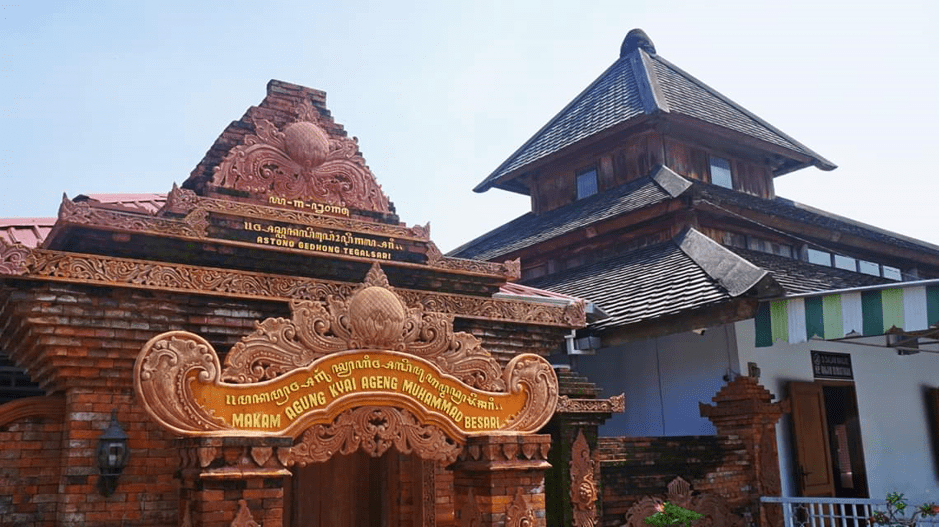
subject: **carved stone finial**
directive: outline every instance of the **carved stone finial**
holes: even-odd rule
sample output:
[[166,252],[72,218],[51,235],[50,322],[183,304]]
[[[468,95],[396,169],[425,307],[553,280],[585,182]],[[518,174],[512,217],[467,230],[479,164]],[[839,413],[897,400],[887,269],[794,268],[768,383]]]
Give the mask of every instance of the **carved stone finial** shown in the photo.
[[637,28],[629,31],[621,46],[620,57],[623,57],[639,48],[651,54],[655,54],[656,50],[651,40],[648,36],[642,29]]

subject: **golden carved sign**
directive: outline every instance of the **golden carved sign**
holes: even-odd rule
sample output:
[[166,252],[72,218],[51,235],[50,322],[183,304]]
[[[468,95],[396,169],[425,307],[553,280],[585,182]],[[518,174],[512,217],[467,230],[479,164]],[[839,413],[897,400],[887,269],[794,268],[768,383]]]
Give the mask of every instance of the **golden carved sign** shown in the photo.
[[[548,361],[534,354],[518,354],[503,369],[473,335],[452,331],[452,317],[407,306],[390,286],[377,264],[362,283],[347,298],[330,296],[324,304],[314,301],[292,302],[293,319],[267,319],[228,352],[224,370],[212,345],[198,335],[181,331],[167,332],[151,339],[140,352],[135,369],[135,388],[148,413],[161,425],[176,434],[194,436],[242,434],[296,437],[311,427],[326,426],[323,432],[342,437],[340,417],[362,407],[395,408],[406,412],[399,430],[411,430],[410,415],[419,421],[414,426],[433,427],[459,443],[468,436],[501,432],[535,432],[549,421],[557,405],[558,383]],[[399,421],[398,414],[381,414],[381,422]],[[377,414],[371,411],[363,427]]]

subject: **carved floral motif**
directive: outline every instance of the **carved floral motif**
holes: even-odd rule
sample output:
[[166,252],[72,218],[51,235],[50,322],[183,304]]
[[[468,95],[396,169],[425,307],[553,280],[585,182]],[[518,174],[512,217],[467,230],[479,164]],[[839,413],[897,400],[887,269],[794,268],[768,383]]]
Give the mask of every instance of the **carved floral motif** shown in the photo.
[[137,391],[146,406],[159,407],[161,424],[179,433],[184,433],[194,428],[203,431],[222,430],[226,428],[225,423],[206,412],[200,405],[190,403],[194,398],[188,378],[191,372],[196,372],[199,381],[210,382],[219,376],[220,364],[210,344],[199,336],[182,332],[172,332],[153,338],[145,347],[149,352],[139,357],[135,365],[134,379],[137,386],[145,385],[147,389]]
[[234,147],[215,169],[213,184],[217,186],[288,199],[310,200],[362,210],[390,212],[390,204],[359,152],[356,141],[343,137],[330,137],[324,130],[324,124],[316,111],[307,100],[296,109],[299,119],[279,130],[270,121],[259,119],[254,121],[255,134],[245,136],[245,144]]
[[[330,296],[344,297],[350,295],[353,287],[349,284],[302,277],[282,276],[242,271],[201,267],[59,252],[5,245],[0,240],[0,263],[6,247],[14,247],[10,252],[10,274],[28,275],[37,278],[52,278],[124,286],[227,294],[254,298],[312,300],[323,302]],[[398,294],[410,305],[420,306],[427,311],[477,318],[512,321],[557,326],[584,326],[585,320],[581,309],[579,323],[568,320],[565,309],[556,306],[501,299],[399,289]]]
[[517,488],[515,496],[506,513],[505,522],[506,527],[533,527],[535,524],[535,514],[525,499],[524,494],[521,488]]
[[[477,338],[467,333],[453,331],[451,316],[410,307],[397,295],[376,263],[371,269],[364,282],[345,298],[331,295],[326,298],[326,308],[320,302],[302,301],[291,302],[292,320],[268,319],[261,323],[256,331],[236,344],[228,354],[222,380],[234,382],[254,382],[274,378],[284,373],[306,365],[327,354],[350,349],[376,349],[405,351],[435,363],[442,369],[470,386],[491,391],[504,391],[506,386],[499,364],[482,346]],[[517,376],[523,369],[515,369]]]
[[4,240],[0,239],[0,275],[21,275],[27,272],[28,265],[30,256],[32,252],[31,249],[21,244],[7,244]]
[[559,396],[557,411],[559,413],[623,413],[625,410],[625,395],[622,394],[605,399],[593,399],[571,398],[565,395]]
[[681,477],[677,477],[667,486],[667,494],[664,498],[655,496],[646,496],[634,504],[626,513],[624,527],[642,527],[646,525],[643,520],[657,511],[657,507],[666,501],[704,515],[698,524],[705,526],[743,527],[747,524],[742,517],[733,513],[723,499],[716,495],[710,494],[693,494],[689,483]]
[[207,234],[208,222],[208,213],[202,209],[194,209],[181,220],[116,211],[92,206],[87,202],[76,203],[64,197],[58,213],[58,221],[64,223],[85,225],[104,226],[110,229],[143,232],[158,232],[170,235],[204,238]]
[[589,447],[581,429],[572,447],[570,464],[571,486],[570,491],[571,503],[573,507],[573,527],[595,527],[597,523],[596,504],[598,490],[594,479],[595,461],[591,459]]
[[478,260],[455,258],[444,256],[433,242],[428,242],[427,255],[427,263],[430,267],[442,269],[492,275],[493,274],[501,275],[511,280],[518,278],[514,273],[513,269],[507,267],[506,264],[501,264]]
[[280,450],[278,455],[283,466],[302,465],[325,461],[337,454],[347,455],[361,449],[372,457],[379,457],[393,446],[402,454],[414,454],[423,459],[453,463],[463,446],[447,436],[439,428],[423,424],[409,411],[386,407],[365,406],[346,411],[337,416],[333,423],[326,425],[315,425],[304,432],[297,444],[288,450]]
[[[325,302],[299,301],[292,303],[293,317],[267,319],[227,353],[224,371],[211,345],[200,336],[182,331],[167,332],[150,340],[142,349],[135,367],[135,389],[147,412],[160,424],[179,435],[219,436],[236,429],[247,435],[294,437],[305,430],[327,454],[308,453],[310,460],[360,447],[378,456],[393,444],[403,452],[425,451],[453,460],[455,446],[469,436],[499,432],[533,433],[549,421],[557,404],[558,382],[551,365],[540,356],[524,353],[513,358],[503,369],[473,335],[453,331],[452,317],[408,307],[396,294],[381,269],[375,264],[364,281],[346,296],[327,295]],[[255,460],[269,457],[267,451],[251,452]]]
[[231,527],[262,527],[253,518],[245,500],[239,500],[239,510],[235,518],[231,524]]

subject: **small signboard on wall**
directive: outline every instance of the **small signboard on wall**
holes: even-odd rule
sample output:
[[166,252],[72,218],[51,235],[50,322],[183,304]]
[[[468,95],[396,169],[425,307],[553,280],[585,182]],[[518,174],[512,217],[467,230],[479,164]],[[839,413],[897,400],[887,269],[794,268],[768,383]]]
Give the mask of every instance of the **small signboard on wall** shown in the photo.
[[819,379],[828,379],[853,380],[853,372],[850,354],[814,351],[812,353],[813,377]]

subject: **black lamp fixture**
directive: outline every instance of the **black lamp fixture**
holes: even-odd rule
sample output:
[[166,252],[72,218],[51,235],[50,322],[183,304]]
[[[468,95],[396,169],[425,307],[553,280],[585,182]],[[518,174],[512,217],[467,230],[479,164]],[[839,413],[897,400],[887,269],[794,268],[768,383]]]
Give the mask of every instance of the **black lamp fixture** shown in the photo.
[[116,410],[112,410],[110,424],[98,439],[97,456],[98,467],[101,473],[98,484],[100,492],[105,496],[110,496],[116,490],[118,478],[126,466],[129,455],[127,444],[128,437],[117,421]]

